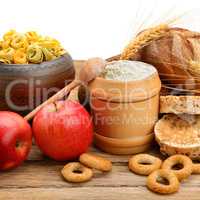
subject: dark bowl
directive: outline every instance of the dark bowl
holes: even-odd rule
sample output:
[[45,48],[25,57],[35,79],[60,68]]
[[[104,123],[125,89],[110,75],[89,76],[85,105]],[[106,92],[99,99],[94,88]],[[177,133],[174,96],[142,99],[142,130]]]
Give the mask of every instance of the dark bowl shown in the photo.
[[73,80],[75,73],[73,65],[73,60],[69,54],[64,54],[64,55],[54,60],[46,62],[39,64],[25,64],[21,65],[17,64],[0,64],[0,110],[9,110],[24,114],[35,108],[35,107],[55,93],[60,89]]

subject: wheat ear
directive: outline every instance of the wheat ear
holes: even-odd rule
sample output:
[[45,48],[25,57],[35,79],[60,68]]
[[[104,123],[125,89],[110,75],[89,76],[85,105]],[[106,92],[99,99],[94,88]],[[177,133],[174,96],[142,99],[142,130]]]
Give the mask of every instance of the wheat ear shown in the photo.
[[198,61],[190,60],[188,63],[188,70],[192,75],[196,76],[200,76],[200,62]]
[[169,31],[169,26],[166,24],[161,24],[152,28],[150,28],[144,31],[134,38],[128,45],[124,50],[121,55],[120,59],[124,60],[128,60],[129,59],[134,58],[134,57],[138,51],[140,49],[146,45],[150,42],[154,41],[162,37],[165,33]]

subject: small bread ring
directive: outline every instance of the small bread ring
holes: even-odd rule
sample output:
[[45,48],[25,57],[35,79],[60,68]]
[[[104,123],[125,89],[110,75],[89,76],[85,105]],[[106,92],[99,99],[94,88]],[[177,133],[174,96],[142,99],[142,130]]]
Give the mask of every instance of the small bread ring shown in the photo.
[[[191,175],[193,169],[192,168],[193,164],[191,159],[188,157],[184,155],[182,155],[176,154],[178,155],[174,155],[168,158],[163,162],[162,169],[171,170],[173,172],[174,172],[178,179],[180,181],[187,178]],[[172,167],[176,165],[179,164],[183,165],[183,168],[181,169],[175,170],[171,169],[174,168]]]
[[193,163],[192,169],[192,173],[195,174],[200,174],[200,163]]
[[136,155],[131,158],[130,157],[128,168],[129,166],[129,169],[137,174],[144,175],[148,175],[154,171],[160,168],[162,164],[162,162],[159,158],[152,156],[148,154],[139,154],[137,155]]
[[102,157],[88,153],[85,153],[81,155],[79,159],[81,163],[87,166],[88,167],[93,168],[98,170],[107,172],[112,170],[112,165],[111,161],[108,160]]
[[93,175],[93,171],[90,169],[81,164],[82,163],[77,162],[73,162],[71,163],[67,163],[69,164],[65,165],[61,172],[63,176],[66,180],[70,182],[77,183],[89,181],[92,177]]
[[[164,194],[170,194],[175,192],[178,191],[180,183],[179,182],[176,176],[172,171],[168,170],[160,169],[161,170],[157,170],[150,174],[147,178],[147,187],[151,190],[157,193]],[[166,185],[159,182],[159,180],[160,178],[165,179],[167,180],[169,184]]]

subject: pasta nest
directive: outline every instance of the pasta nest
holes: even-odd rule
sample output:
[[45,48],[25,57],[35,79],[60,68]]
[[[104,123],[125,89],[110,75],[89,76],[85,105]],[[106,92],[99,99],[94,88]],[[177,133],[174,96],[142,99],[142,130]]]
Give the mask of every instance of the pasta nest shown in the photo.
[[45,61],[49,61],[61,56],[67,52],[65,50],[62,46],[59,41],[53,38],[49,37],[45,37],[38,34],[38,33],[34,31],[30,31],[23,34],[19,33],[14,30],[9,31],[3,35],[2,40],[0,40],[0,63],[11,64],[28,64],[33,63],[37,64],[41,63]]

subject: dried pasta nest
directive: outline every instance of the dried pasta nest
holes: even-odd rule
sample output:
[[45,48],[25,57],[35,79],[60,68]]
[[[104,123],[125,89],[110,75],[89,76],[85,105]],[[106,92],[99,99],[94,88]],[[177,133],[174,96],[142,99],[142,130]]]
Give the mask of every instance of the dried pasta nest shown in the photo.
[[183,154],[188,156],[192,159],[199,159],[200,157],[200,131],[199,133],[200,127],[200,115],[190,115],[184,114],[182,115],[169,114],[165,115],[156,123],[155,128],[155,138],[159,145],[160,145],[160,152],[166,155]]
[[30,31],[23,34],[19,33],[14,30],[11,30],[4,34],[2,39],[0,39],[0,64],[39,64],[46,61],[50,61],[64,55],[66,52],[58,40],[55,39],[50,37],[42,36],[33,31]]

